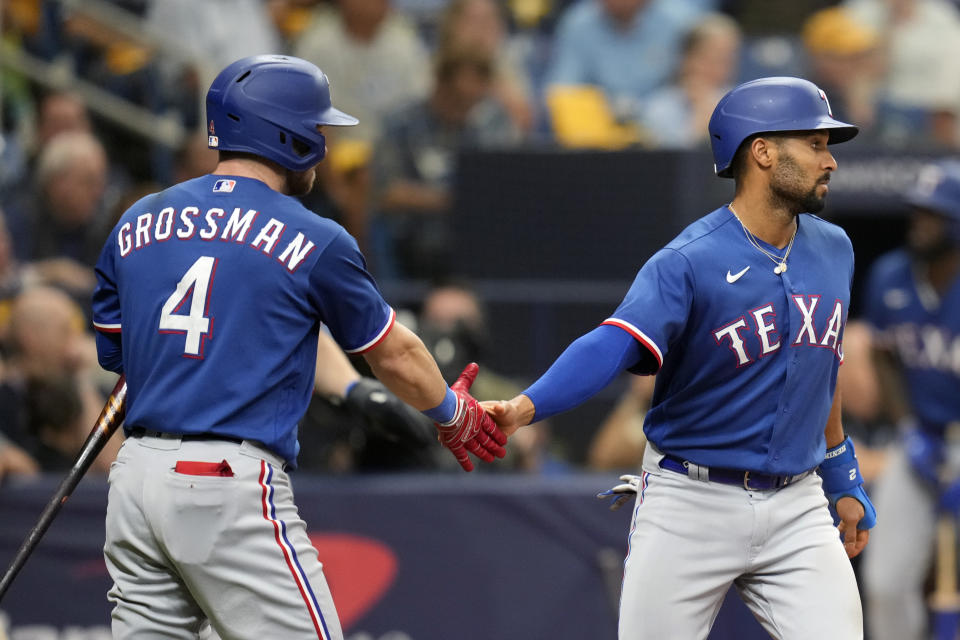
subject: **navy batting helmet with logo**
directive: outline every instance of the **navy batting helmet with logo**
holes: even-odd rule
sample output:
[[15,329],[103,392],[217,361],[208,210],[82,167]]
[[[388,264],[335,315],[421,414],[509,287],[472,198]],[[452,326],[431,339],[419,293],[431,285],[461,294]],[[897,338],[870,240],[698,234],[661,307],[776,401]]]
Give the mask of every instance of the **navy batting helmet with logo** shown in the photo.
[[217,75],[208,91],[206,101],[208,128],[208,146],[215,149],[250,153],[271,160],[290,170],[303,171],[317,164],[324,157],[326,149],[325,138],[319,131],[322,125],[348,126],[358,124],[357,119],[332,107],[329,80],[323,72],[310,62],[290,56],[272,55],[259,55],[236,60]]
[[792,131],[829,130],[829,143],[840,143],[851,139],[858,133],[858,127],[834,119],[825,93],[809,80],[792,77],[769,77],[746,82],[732,89],[719,102],[714,110],[709,123],[709,132],[715,163],[715,173],[721,177],[731,177],[731,163],[741,144],[749,137],[756,134]]
[[916,183],[911,190],[907,192],[905,200],[911,206],[930,211],[945,217],[949,221],[948,230],[950,238],[954,244],[960,244],[960,161],[952,160],[945,160],[926,165],[919,171]]
[[960,222],[960,161],[952,160],[946,160],[924,166],[918,174],[917,182],[907,194],[906,199],[907,203],[913,206],[934,211]]

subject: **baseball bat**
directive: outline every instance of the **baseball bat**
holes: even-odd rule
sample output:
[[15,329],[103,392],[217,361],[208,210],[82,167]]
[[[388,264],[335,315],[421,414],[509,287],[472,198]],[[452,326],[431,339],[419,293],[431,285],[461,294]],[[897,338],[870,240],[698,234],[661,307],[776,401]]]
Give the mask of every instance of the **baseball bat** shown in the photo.
[[28,534],[0,581],[0,602],[17,575],[51,524],[57,514],[112,435],[122,423],[126,412],[126,397],[127,389],[125,377],[122,374],[107,400],[93,428],[84,443],[71,468],[51,499],[46,505],[37,522]]
[[956,547],[957,543],[957,524],[953,514],[943,513],[938,517],[936,543],[935,578],[934,590],[930,597],[930,606],[933,613],[934,636],[936,640],[955,640],[960,622],[960,592],[958,592]]

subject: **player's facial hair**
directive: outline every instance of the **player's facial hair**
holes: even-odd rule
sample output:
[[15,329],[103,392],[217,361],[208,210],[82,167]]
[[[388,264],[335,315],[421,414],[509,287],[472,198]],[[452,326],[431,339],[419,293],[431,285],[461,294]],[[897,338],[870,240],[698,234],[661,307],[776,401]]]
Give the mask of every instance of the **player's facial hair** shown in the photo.
[[819,213],[825,207],[825,198],[818,196],[816,191],[820,181],[815,182],[812,186],[807,187],[808,178],[792,155],[787,152],[782,144],[778,144],[779,150],[779,161],[771,179],[770,187],[777,202],[795,214],[804,213]]

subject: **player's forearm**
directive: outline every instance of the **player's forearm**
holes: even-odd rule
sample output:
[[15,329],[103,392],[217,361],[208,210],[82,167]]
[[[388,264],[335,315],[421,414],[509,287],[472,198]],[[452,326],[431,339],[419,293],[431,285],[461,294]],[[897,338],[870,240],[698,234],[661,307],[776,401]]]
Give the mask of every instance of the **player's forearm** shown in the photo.
[[828,449],[834,447],[842,443],[845,437],[841,416],[841,393],[838,387],[834,394],[834,399],[824,432],[826,441],[826,445]]
[[411,331],[398,322],[383,341],[375,348],[364,355],[376,377],[389,389],[402,400],[411,406],[422,411],[436,407],[443,401],[447,393],[448,388],[434,360],[420,339]]
[[601,325],[573,342],[557,359],[544,375],[523,392],[535,408],[534,420],[541,420],[578,406],[608,385],[620,372],[636,363],[640,357],[640,348],[636,340],[623,330],[613,326]]
[[360,375],[353,366],[346,355],[329,334],[322,330],[319,335],[314,388],[317,393],[332,396],[343,396],[351,384],[360,379]]

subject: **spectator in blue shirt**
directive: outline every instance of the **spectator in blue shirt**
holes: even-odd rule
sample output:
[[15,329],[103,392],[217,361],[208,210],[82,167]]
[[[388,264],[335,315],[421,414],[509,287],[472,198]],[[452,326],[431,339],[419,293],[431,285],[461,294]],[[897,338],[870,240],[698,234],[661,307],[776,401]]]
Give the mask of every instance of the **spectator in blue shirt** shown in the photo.
[[547,74],[547,90],[554,86],[594,85],[603,91],[617,119],[621,121],[635,120],[642,99],[667,80],[676,66],[680,44],[684,36],[703,12],[697,4],[683,0],[580,0],[564,12],[557,26],[552,62]]
[[735,21],[724,14],[707,14],[683,39],[682,56],[673,82],[654,91],[645,102],[639,122],[650,145],[661,148],[680,149],[709,148],[708,124],[715,105],[730,88],[736,78],[741,38],[740,30]]

